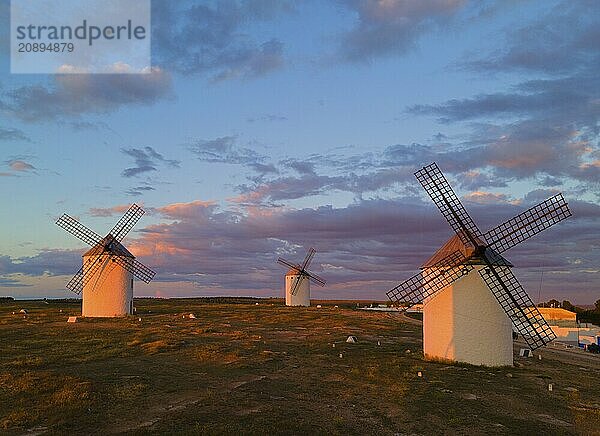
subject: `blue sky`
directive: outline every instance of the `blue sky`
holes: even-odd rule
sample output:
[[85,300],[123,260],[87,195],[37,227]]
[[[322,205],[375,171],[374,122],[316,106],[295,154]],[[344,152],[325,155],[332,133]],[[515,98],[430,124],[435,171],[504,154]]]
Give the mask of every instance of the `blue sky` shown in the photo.
[[136,295],[188,296],[215,295],[280,295],[284,274],[274,262],[278,255],[299,260],[309,246],[316,246],[315,271],[329,280],[328,288],[315,290],[315,297],[384,298],[386,290],[410,276],[452,233],[411,173],[436,160],[481,228],[490,228],[560,191],[566,196],[575,216],[507,253],[520,280],[533,297],[568,299],[585,305],[600,297],[600,152],[598,141],[600,40],[598,8],[593,1],[569,2],[428,0],[415,2],[397,0],[154,2],[152,10],[152,73],[147,75],[10,75],[8,42],[9,2],[0,0],[0,194],[4,205],[0,210],[0,294],[20,296],[67,296],[64,284],[77,269],[83,245],[53,223],[65,211],[100,233],[108,231],[127,205],[137,201],[148,211],[125,242],[158,275],[153,283],[136,285]]

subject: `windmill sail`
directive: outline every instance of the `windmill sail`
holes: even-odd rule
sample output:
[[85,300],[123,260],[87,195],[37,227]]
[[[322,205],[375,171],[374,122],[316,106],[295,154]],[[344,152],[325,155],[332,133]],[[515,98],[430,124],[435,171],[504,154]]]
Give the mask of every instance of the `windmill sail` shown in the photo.
[[133,204],[126,212],[109,233],[111,235],[118,241],[121,242],[145,212],[137,204]]
[[545,345],[555,339],[556,335],[538,310],[509,268],[501,268],[491,265],[486,268],[480,270],[479,273],[504,311],[510,319],[516,332],[520,334],[527,343],[529,347],[533,350]]
[[63,214],[56,223],[56,224],[87,244],[91,246],[94,246],[99,243],[102,239],[102,237],[78,221],[67,214]]
[[473,238],[482,238],[482,234],[452,189],[450,185],[436,164],[433,163],[425,167],[415,173],[416,177],[448,222],[452,228],[459,236],[463,243],[477,245]]
[[416,304],[421,303],[427,298],[448,286],[461,277],[469,272],[474,267],[463,263],[468,259],[459,251],[455,251],[439,261],[431,267],[431,273],[425,275],[421,272],[415,275],[387,292],[388,298],[393,302],[402,306],[400,310],[405,310]]
[[80,269],[71,279],[66,286],[67,289],[77,294],[81,293],[86,285],[94,278],[98,278],[97,274],[107,263],[110,260],[107,256],[105,259],[98,257],[94,259],[88,258],[84,265]]
[[290,291],[292,295],[296,295],[301,282],[307,277],[305,274],[299,274],[295,276],[294,277],[294,282],[291,291]]
[[561,193],[550,198],[492,229],[487,232],[484,237],[488,243],[488,247],[492,248],[499,253],[503,252],[511,248],[527,239],[569,217],[571,213],[565,200]]

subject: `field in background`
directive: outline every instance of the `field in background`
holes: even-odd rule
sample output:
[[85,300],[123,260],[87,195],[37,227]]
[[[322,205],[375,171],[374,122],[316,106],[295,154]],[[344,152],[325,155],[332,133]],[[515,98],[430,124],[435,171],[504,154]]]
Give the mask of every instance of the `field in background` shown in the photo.
[[[494,369],[423,362],[420,325],[405,322],[396,314],[355,310],[356,302],[320,302],[323,308],[285,308],[280,300],[218,299],[136,300],[137,315],[121,319],[80,319],[74,324],[66,324],[67,316],[80,314],[78,303],[53,301],[7,302],[0,304],[0,433],[20,434],[69,433],[88,434],[131,433],[350,434],[595,434],[600,434],[600,359],[573,363],[542,350],[543,360],[516,358],[517,367]],[[356,335],[359,343],[345,343],[347,335]],[[22,307],[28,311],[27,315],[17,313]],[[196,320],[185,316],[194,312]]]

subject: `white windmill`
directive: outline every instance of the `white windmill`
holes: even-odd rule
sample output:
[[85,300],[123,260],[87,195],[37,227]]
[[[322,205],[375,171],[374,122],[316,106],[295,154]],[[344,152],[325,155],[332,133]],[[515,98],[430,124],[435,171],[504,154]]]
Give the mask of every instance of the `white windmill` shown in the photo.
[[571,212],[561,194],[556,195],[483,234],[479,230],[437,166],[434,162],[416,172],[416,177],[440,210],[456,234],[423,265],[423,271],[390,290],[387,294],[390,299],[406,309],[414,304],[423,303],[423,344],[425,357],[433,360],[456,361],[479,365],[496,366],[513,365],[512,329],[522,336],[532,350],[545,345],[555,339],[555,335],[511,271],[512,264],[502,257],[501,253],[570,216]]
[[315,274],[307,270],[316,252],[311,246],[302,264],[293,264],[280,257],[277,261],[280,264],[290,268],[285,276],[285,297],[287,306],[310,306],[310,280],[322,286],[326,285],[326,281]]
[[135,259],[135,257],[120,243],[145,212],[134,203],[108,234],[103,238],[67,214],[65,214],[55,223],[92,247],[84,254],[82,267],[68,283],[66,287],[77,294],[83,293],[82,316],[89,317],[107,317],[122,316],[133,313],[133,276],[147,283],[151,281],[155,273]]

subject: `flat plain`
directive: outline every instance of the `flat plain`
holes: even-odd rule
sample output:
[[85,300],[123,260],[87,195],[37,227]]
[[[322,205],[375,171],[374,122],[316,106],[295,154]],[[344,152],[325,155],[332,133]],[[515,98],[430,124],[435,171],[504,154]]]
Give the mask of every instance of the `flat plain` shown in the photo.
[[[286,308],[281,300],[225,299],[135,299],[136,315],[118,319],[81,319],[67,324],[67,316],[80,314],[79,302],[47,301],[12,302],[0,304],[0,432],[8,434],[328,434],[600,434],[600,357],[544,349],[533,358],[515,358],[515,367],[487,368],[423,361],[420,325],[396,314],[356,310],[356,302],[315,302],[311,308]],[[358,343],[345,343],[349,335],[357,336]]]

